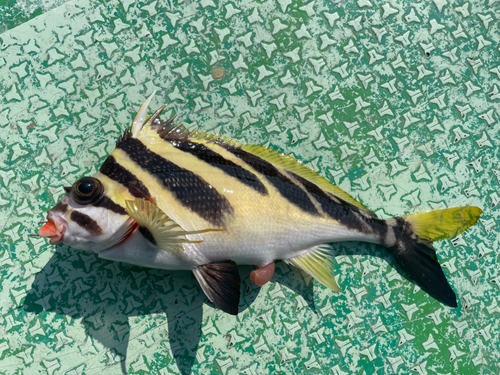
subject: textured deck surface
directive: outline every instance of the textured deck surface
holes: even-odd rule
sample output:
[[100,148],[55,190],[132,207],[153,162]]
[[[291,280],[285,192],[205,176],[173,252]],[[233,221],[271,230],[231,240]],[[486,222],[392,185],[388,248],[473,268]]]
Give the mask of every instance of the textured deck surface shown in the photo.
[[[0,251],[0,374],[142,374],[292,374],[498,374],[500,353],[500,269],[499,265],[500,181],[500,1],[444,1],[362,0],[345,2],[276,0],[126,1],[24,1],[0,1],[0,224],[2,229]],[[154,90],[158,90],[152,108],[168,103],[166,115],[176,113],[186,124],[245,142],[272,146],[308,164],[383,217],[460,205],[477,205],[485,210],[478,225],[452,241],[435,244],[449,281],[459,297],[459,307],[453,310],[431,299],[400,274],[382,248],[361,244],[335,244],[338,280],[345,293],[335,294],[280,261],[273,281],[259,290],[247,280],[252,267],[242,267],[243,291],[240,314],[234,318],[210,306],[190,272],[167,273],[106,261],[64,246],[51,247],[45,239],[31,237],[45,217],[43,212],[53,206],[76,178],[96,171],[142,102]]]

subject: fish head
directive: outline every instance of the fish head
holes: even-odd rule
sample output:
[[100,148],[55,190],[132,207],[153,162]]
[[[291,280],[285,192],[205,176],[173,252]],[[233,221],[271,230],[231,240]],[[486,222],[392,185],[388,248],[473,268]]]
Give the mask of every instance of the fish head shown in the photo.
[[54,207],[47,212],[47,223],[38,230],[38,236],[49,238],[52,245],[63,243],[77,249],[98,252],[109,248],[124,241],[135,230],[135,221],[126,214],[125,210],[111,201],[107,195],[104,186],[98,178],[92,177],[84,177],[77,180],[71,188],[65,188],[66,194]]

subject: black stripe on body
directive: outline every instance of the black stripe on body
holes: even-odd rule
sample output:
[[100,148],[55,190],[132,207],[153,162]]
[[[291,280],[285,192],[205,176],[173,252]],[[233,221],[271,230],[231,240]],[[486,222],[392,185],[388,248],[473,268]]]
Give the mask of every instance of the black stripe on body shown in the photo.
[[127,215],[126,209],[117,204],[111,199],[108,196],[104,195],[101,199],[96,202],[92,204],[93,206],[100,207],[111,210],[113,212],[122,215]]
[[255,155],[236,147],[224,145],[224,147],[230,152],[245,162],[258,172],[265,176],[270,183],[277,189],[284,198],[302,210],[313,215],[320,215],[313,203],[309,198],[306,192],[302,190],[302,188],[294,184],[294,182],[284,175],[270,163]]
[[315,184],[300,176],[292,172],[288,172],[293,178],[299,182],[320,205],[324,212],[333,219],[350,229],[354,229],[367,234],[377,234],[384,240],[387,230],[387,225],[385,221],[365,215],[359,208],[323,190]]
[[120,143],[118,148],[126,152],[130,159],[153,176],[157,178],[179,201],[183,206],[194,212],[207,221],[216,226],[222,227],[224,223],[224,217],[228,214],[233,214],[233,208],[228,200],[216,190],[201,177],[186,169],[180,167],[148,149],[142,142],[134,138],[130,138]]
[[262,183],[256,175],[231,161],[226,159],[219,154],[202,144],[186,141],[170,140],[170,143],[175,147],[180,150],[191,154],[211,165],[218,168],[228,175],[237,179],[241,182],[263,195],[268,195],[267,188]]
[[[114,181],[119,183],[125,186],[128,190],[131,195],[137,198],[148,198],[151,196],[148,190],[136,176],[120,165],[111,154],[105,161],[99,170],[103,174]],[[121,140],[117,146],[118,146],[127,140]]]
[[88,231],[91,235],[98,236],[102,234],[102,230],[98,223],[90,217],[89,216],[78,211],[72,211],[71,215],[70,216],[71,220],[73,221],[83,228]]

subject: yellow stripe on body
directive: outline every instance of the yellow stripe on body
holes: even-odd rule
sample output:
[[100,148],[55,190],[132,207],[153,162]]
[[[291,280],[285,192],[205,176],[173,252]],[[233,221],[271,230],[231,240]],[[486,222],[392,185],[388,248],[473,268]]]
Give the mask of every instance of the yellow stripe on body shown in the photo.
[[[303,225],[307,222],[311,225],[318,222],[327,220],[334,224],[332,220],[308,214],[282,196],[266,178],[224,148],[216,144],[197,139],[188,139],[194,143],[201,143],[224,158],[255,174],[268,190],[269,195],[263,195],[255,190],[217,168],[189,153],[180,150],[163,140],[153,131],[141,133],[140,140],[152,151],[177,165],[190,171],[201,177],[227,199],[234,209],[233,217],[227,220],[226,229],[236,235],[247,236],[252,232],[263,235],[270,229],[270,225],[278,225],[285,222],[290,229],[299,224]],[[168,208],[164,210],[168,215]]]
[[258,145],[243,145],[242,148],[246,151],[258,156],[271,163],[276,167],[279,166],[285,169],[293,172],[313,183],[325,191],[329,192],[347,202],[374,216],[376,215],[360,202],[356,200],[338,186],[334,185],[328,180],[315,171],[288,155],[283,154],[273,149]]
[[127,200],[131,200],[136,199],[130,193],[128,189],[123,185],[111,179],[105,175],[98,171],[94,176],[96,178],[103,184],[104,188],[105,194],[116,203],[125,208],[126,207],[125,202]]
[[[314,205],[317,211],[321,214],[324,219],[328,219],[333,222],[331,223],[338,224],[338,222],[334,220],[325,213],[321,205],[313,195],[308,191],[304,187],[296,178],[292,177],[294,176],[287,175],[293,182],[303,190]],[[275,167],[282,173],[285,173],[286,171],[279,167]]]
[[269,162],[274,166],[282,170],[287,170],[295,173],[318,186],[325,191],[329,192],[347,202],[357,207],[375,217],[374,213],[339,187],[333,184],[317,172],[290,156],[273,149],[258,145],[246,145],[224,136],[209,134],[204,132],[200,133],[194,130],[192,133],[193,138],[203,141],[209,140],[214,141],[219,140],[225,143],[238,147]]

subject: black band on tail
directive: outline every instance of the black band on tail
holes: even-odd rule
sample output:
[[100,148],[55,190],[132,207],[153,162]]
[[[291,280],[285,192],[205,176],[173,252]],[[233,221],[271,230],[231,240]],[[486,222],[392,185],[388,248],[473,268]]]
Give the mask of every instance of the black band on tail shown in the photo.
[[436,254],[433,248],[421,243],[415,241],[410,248],[402,251],[399,248],[396,254],[396,259],[418,286],[432,297],[446,305],[454,308],[458,306],[456,296],[449,284],[437,259]]
[[396,225],[393,225],[396,236],[396,243],[388,247],[395,255],[397,260],[411,278],[418,286],[432,297],[446,305],[454,308],[458,306],[456,295],[449,284],[439,263],[435,251],[432,246],[432,242],[419,239],[413,232],[410,224],[402,218],[396,218]]

